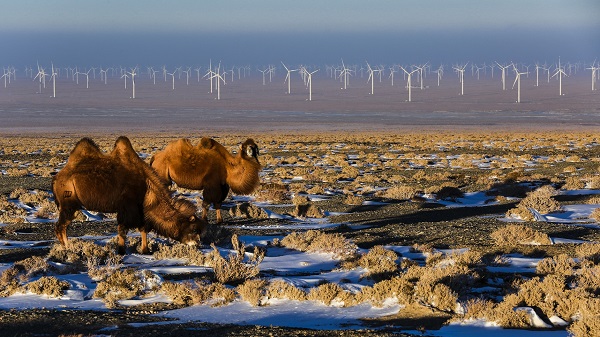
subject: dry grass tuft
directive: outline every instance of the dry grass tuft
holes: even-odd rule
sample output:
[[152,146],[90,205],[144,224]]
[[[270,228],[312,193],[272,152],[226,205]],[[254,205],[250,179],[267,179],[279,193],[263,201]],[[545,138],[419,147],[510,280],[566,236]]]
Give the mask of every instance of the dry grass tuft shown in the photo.
[[354,305],[354,296],[350,292],[346,291],[340,286],[334,283],[326,283],[311,289],[308,294],[307,299],[314,301],[319,301],[323,303],[328,306],[332,305],[345,307]]
[[545,275],[554,274],[563,275],[568,276],[574,273],[574,268],[577,264],[574,259],[565,254],[561,254],[554,257],[544,259],[539,262],[536,268],[536,273]]
[[281,240],[282,245],[287,248],[313,253],[330,253],[341,259],[349,259],[356,255],[357,246],[351,242],[340,234],[331,234],[325,233],[315,230],[310,230],[305,232],[294,232],[288,235]]
[[226,287],[222,284],[218,283],[208,283],[201,281],[192,282],[188,281],[183,283],[169,282],[164,282],[161,286],[160,291],[173,300],[173,304],[181,306],[188,306],[198,304],[209,304],[213,306],[219,306],[229,303],[235,299],[236,297],[235,291]]
[[10,224],[23,222],[26,216],[27,216],[27,212],[13,203],[9,201],[4,195],[0,195],[0,223]]
[[596,222],[600,222],[600,208],[595,208],[591,213],[590,218],[595,220]]
[[575,251],[577,257],[583,260],[591,261],[594,264],[600,264],[600,243],[584,243],[577,246]]
[[369,250],[366,254],[362,255],[358,261],[358,264],[363,268],[367,269],[367,272],[363,276],[372,278],[377,280],[387,277],[391,274],[398,271],[398,266],[396,262],[398,255],[393,251],[383,248],[383,246],[375,246]]
[[52,297],[60,297],[64,294],[64,290],[70,289],[70,282],[58,280],[56,277],[50,276],[44,276],[37,280],[27,284],[26,289],[31,292],[37,294],[42,295],[46,295]]
[[508,225],[491,233],[491,237],[495,242],[496,245],[501,246],[508,246],[510,247],[518,245],[548,245],[552,244],[550,238],[547,234],[534,230],[529,227],[522,225]]
[[231,216],[236,218],[253,219],[264,219],[268,218],[268,214],[261,208],[246,202],[238,204],[231,208],[230,208],[229,212]]
[[191,282],[178,283],[169,281],[165,282],[161,285],[160,291],[170,298],[173,304],[180,306],[190,306],[197,303],[198,299],[197,299],[195,290]]
[[242,284],[236,287],[236,292],[240,295],[241,299],[248,302],[253,306],[261,306],[264,299],[266,295],[266,291],[267,281],[262,279],[254,279],[252,280],[247,280]]
[[21,289],[21,283],[19,282],[20,276],[20,272],[18,268],[10,267],[0,274],[0,297],[6,297],[10,296],[15,293]]
[[390,199],[403,200],[409,200],[417,195],[418,191],[415,187],[407,185],[399,185],[391,187],[385,191],[376,193],[376,196]]
[[244,263],[245,253],[245,247],[238,239],[237,235],[232,235],[232,244],[236,253],[230,253],[227,258],[223,258],[214,244],[212,245],[213,251],[210,255],[211,259],[209,264],[213,268],[216,278],[219,282],[224,284],[229,283],[239,283],[255,277],[259,274],[259,265],[264,258],[264,252],[257,248],[256,246],[249,263]]
[[188,265],[195,265],[202,266],[207,265],[208,257],[200,251],[197,247],[181,243],[177,243],[171,246],[167,245],[160,245],[159,249],[153,253],[153,257],[158,260],[167,259],[181,259],[186,261]]
[[87,268],[93,271],[103,265],[112,266],[117,266],[121,263],[122,257],[116,253],[116,248],[111,244],[105,246],[101,246],[89,241],[78,239],[71,239],[66,247],[58,243],[53,245],[47,257],[49,260],[69,265],[68,266],[69,271],[83,271]]
[[282,203],[291,199],[290,193],[288,189],[285,185],[270,183],[272,184],[263,184],[253,193],[257,201],[266,202],[278,203]]
[[598,336],[600,329],[600,313],[597,311],[600,306],[600,299],[596,298],[590,298],[589,300],[582,304],[577,319],[566,329],[575,337],[579,337]]
[[158,276],[147,270],[142,271],[128,268],[121,270],[116,270],[111,274],[107,275],[105,279],[99,282],[93,296],[101,299],[110,307],[115,307],[118,300],[129,299],[144,294],[146,290],[157,290],[162,282]]
[[371,287],[367,286],[362,288],[359,294],[356,295],[356,302],[369,302],[373,305],[379,307],[383,306],[388,299],[396,299],[400,304],[407,305],[413,302],[414,288],[414,284],[403,277],[394,277],[390,279],[378,282]]
[[556,190],[549,185],[545,185],[532,192],[529,192],[525,198],[520,201],[516,208],[508,211],[506,216],[519,216],[522,220],[531,221],[535,220],[534,215],[528,210],[531,208],[542,214],[559,211],[562,209],[559,203],[551,197],[556,196]]
[[287,299],[292,300],[303,301],[307,299],[307,295],[306,292],[283,280],[274,280],[269,283],[266,289],[266,296],[269,298]]
[[309,200],[305,203],[296,203],[299,201],[295,199],[294,202],[297,205],[291,215],[296,217],[303,218],[323,218],[325,214],[323,210],[313,204]]
[[362,205],[364,201],[364,198],[360,196],[352,195],[354,194],[349,194],[343,199],[343,203],[347,205],[358,206]]

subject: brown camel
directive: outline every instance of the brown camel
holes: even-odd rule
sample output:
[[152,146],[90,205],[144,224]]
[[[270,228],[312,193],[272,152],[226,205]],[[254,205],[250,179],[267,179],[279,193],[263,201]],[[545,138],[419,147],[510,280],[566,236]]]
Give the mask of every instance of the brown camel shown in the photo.
[[59,217],[55,231],[60,244],[67,245],[66,229],[74,217],[74,213],[83,207],[89,210],[103,212],[116,212],[118,225],[118,245],[119,253],[125,253],[125,239],[128,230],[136,228],[141,232],[143,254],[148,254],[147,232],[153,230],[159,234],[187,244],[197,244],[206,226],[206,222],[196,216],[196,207],[188,200],[174,198],[151,167],[139,158],[127,137],[119,137],[116,141],[113,151],[105,155],[90,138],[82,138],[72,151],[64,168],[53,178],[52,188],[59,211]]
[[202,217],[206,220],[210,204],[213,204],[217,214],[217,222],[222,224],[221,205],[227,196],[230,188],[235,194],[251,194],[259,184],[259,174],[261,167],[258,158],[259,151],[255,142],[251,139],[247,139],[241,146],[240,152],[234,156],[220,144],[211,138],[202,138],[198,146],[193,146],[188,139],[180,139],[171,143],[162,151],[154,155],[150,162],[160,177],[169,183],[174,182],[180,187],[196,190],[203,190]]

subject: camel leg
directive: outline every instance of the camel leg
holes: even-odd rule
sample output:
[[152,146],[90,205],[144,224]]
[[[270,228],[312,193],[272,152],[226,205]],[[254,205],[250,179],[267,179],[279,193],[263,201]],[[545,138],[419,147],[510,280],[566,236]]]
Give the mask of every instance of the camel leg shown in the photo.
[[126,237],[127,233],[127,229],[121,224],[119,224],[118,227],[117,241],[118,249],[118,254],[123,255],[126,253],[125,244]]
[[66,232],[68,226],[71,222],[75,212],[71,212],[60,210],[59,218],[55,226],[55,233],[59,242],[64,246],[67,246],[68,238]]
[[221,203],[214,203],[214,208],[215,206],[216,212],[217,224],[221,224],[223,221],[221,213]]
[[202,219],[206,221],[207,221],[209,206],[210,208],[210,204],[209,202],[203,201],[202,204]]
[[145,228],[141,228],[143,229],[140,229],[142,250],[142,254],[148,255],[150,253],[149,251],[147,237],[147,232]]

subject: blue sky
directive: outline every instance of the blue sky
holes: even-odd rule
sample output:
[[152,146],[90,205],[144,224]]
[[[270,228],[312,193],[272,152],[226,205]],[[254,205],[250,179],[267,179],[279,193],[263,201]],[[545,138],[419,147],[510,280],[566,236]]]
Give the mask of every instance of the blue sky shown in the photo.
[[462,59],[522,58],[528,61],[544,58],[553,59],[560,56],[593,60],[600,52],[600,1],[596,0],[372,0],[245,0],[205,1],[177,0],[171,1],[139,0],[0,0],[0,42],[3,46],[0,56],[0,64],[42,59],[82,64],[103,61],[117,63],[185,63],[196,59],[223,58],[235,63],[275,62],[282,57],[294,62],[325,62],[342,58],[361,60],[368,58],[383,62],[419,59],[452,62]]

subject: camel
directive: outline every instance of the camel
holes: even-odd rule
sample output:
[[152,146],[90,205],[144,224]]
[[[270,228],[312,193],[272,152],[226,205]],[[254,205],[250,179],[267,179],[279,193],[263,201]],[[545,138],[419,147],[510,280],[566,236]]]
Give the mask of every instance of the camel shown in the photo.
[[202,217],[206,221],[209,207],[212,203],[216,211],[217,223],[222,223],[221,205],[227,196],[230,189],[237,194],[250,194],[259,186],[259,174],[261,167],[258,158],[259,151],[255,142],[251,139],[247,139],[241,146],[239,153],[234,156],[222,145],[213,139],[204,137],[197,146],[193,146],[188,139],[180,139],[171,143],[162,151],[155,154],[151,159],[150,163],[160,177],[166,181],[168,185],[174,182],[180,187],[196,190],[203,190]]
[[125,254],[125,240],[128,230],[136,228],[141,234],[143,254],[148,254],[147,232],[153,230],[160,235],[174,239],[187,244],[194,245],[198,243],[206,228],[206,222],[196,216],[196,206],[188,200],[172,198],[171,193],[151,167],[139,157],[127,137],[118,137],[112,153],[104,154],[90,138],[82,138],[71,152],[66,165],[52,179],[52,188],[59,211],[59,218],[54,230],[60,243],[66,246],[68,242],[66,231],[77,210],[83,208],[93,211],[117,213],[118,231],[118,250],[120,254]]

